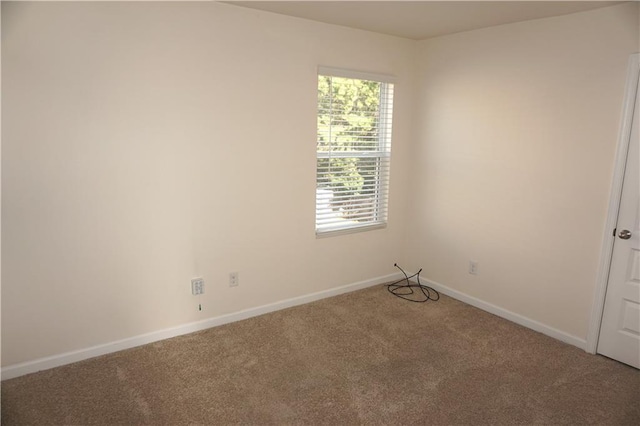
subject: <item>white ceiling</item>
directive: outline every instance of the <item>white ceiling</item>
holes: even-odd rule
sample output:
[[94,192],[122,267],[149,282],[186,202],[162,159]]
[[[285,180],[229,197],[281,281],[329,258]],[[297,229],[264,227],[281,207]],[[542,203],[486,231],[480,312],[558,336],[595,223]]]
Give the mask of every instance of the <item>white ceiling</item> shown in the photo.
[[231,4],[317,21],[417,40],[464,31],[504,24],[572,13],[623,3],[619,1],[364,1],[230,1]]

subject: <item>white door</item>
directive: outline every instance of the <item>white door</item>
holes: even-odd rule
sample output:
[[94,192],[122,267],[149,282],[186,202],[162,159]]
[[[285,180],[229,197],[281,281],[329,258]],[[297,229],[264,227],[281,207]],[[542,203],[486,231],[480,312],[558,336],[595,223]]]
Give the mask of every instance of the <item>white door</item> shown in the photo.
[[622,189],[622,194],[615,234],[615,238],[597,351],[601,354],[640,369],[640,176],[639,172],[640,154],[640,91],[636,87],[635,101],[629,146]]

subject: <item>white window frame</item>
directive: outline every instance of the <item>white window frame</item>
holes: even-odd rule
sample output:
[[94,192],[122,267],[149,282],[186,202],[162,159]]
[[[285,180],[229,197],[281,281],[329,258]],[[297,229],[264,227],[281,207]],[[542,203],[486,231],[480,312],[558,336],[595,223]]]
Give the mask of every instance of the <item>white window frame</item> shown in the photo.
[[[393,91],[395,80],[392,76],[319,66],[318,71],[318,77],[323,76],[373,81],[381,83],[378,131],[377,150],[363,152],[359,151],[337,152],[316,150],[316,237],[324,237],[383,228],[387,226],[388,212],[390,164],[391,158],[391,147],[393,104]],[[319,164],[321,159],[330,159],[332,158],[370,158],[375,159],[376,175],[373,185],[375,189],[375,198],[371,205],[372,211],[366,222],[359,223],[338,218],[327,219],[327,207],[329,203],[325,197],[327,189],[320,186],[320,173]],[[329,189],[331,196],[333,196],[333,192]],[[322,220],[329,221],[323,224]],[[319,119],[319,111],[316,119]]]

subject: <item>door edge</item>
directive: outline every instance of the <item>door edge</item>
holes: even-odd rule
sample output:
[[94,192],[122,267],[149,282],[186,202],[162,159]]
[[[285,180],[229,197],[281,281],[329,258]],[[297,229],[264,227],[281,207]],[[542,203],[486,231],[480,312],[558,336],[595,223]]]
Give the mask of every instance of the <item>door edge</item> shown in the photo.
[[621,122],[609,199],[609,203],[602,244],[594,297],[586,341],[586,351],[593,354],[597,352],[598,343],[605,300],[614,241],[613,232],[616,226],[621,198],[625,167],[630,140],[636,94],[638,89],[638,80],[640,76],[640,53],[635,53],[630,56],[629,60]]

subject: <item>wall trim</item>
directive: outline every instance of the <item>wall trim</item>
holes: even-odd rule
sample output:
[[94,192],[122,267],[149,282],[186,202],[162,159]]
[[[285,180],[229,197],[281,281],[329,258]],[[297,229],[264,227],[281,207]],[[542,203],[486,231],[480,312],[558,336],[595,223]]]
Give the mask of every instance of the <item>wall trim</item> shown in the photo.
[[378,277],[341,286],[248,309],[229,314],[213,317],[203,320],[140,335],[108,343],[38,359],[1,368],[1,379],[5,380],[65,365],[103,355],[163,340],[254,317],[280,310],[351,292],[399,279],[402,275],[400,272]]
[[611,234],[616,227],[622,193],[622,188],[632,125],[636,92],[638,88],[638,79],[640,75],[640,53],[632,54],[629,59],[624,101],[613,174],[606,220],[602,242],[598,272],[594,294],[594,299],[591,312],[585,350],[590,353],[596,354],[602,318],[615,237]]
[[424,278],[420,278],[422,284],[430,286],[439,292],[443,294],[475,307],[505,319],[538,332],[561,341],[577,347],[586,351],[586,340],[579,338],[529,318],[500,307],[461,292],[444,285]]

